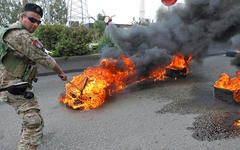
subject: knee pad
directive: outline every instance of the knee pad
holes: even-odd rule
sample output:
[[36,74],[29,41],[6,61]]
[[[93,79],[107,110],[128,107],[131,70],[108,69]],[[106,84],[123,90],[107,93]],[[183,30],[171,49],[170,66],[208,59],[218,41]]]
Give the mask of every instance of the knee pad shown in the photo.
[[39,128],[41,126],[43,126],[43,120],[41,116],[38,112],[32,111],[34,112],[29,112],[24,115],[23,120],[23,125],[28,128],[30,129]]

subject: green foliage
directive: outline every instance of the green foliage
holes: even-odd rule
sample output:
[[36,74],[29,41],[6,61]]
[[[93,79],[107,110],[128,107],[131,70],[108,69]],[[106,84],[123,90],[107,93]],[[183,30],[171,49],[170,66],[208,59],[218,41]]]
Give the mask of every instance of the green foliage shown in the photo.
[[104,15],[99,13],[97,16],[97,20],[100,21],[104,21],[104,20],[106,16],[104,16]]
[[49,3],[50,7],[50,22],[53,23],[62,24],[66,24],[67,22],[68,11],[66,3],[66,0],[54,0],[50,1],[48,0],[48,2],[46,2],[42,3],[44,14],[45,22],[48,22],[48,18],[47,9],[46,10],[47,6],[47,3]]
[[97,20],[95,20],[93,27],[94,33],[93,31],[94,35],[93,35],[95,40],[99,39],[103,34],[105,29],[105,21],[104,23],[105,16],[101,15],[103,14],[98,14],[97,16]]
[[20,1],[4,0],[0,0],[0,24],[5,23],[13,23],[17,21],[18,19],[18,14],[20,14],[23,10],[22,3]]
[[119,49],[117,47],[112,41],[111,37],[107,34],[104,33],[99,39],[98,42],[98,46],[97,51],[99,52],[105,47],[116,47],[114,48]]
[[105,28],[105,22],[101,21],[98,21],[94,23],[94,34],[95,32],[94,36],[96,40],[97,39],[103,35]]
[[61,57],[89,54],[91,53],[90,49],[88,46],[88,42],[89,44],[92,40],[91,32],[86,28],[82,26],[78,27],[68,27],[61,25],[56,24],[54,25],[46,24],[48,25],[41,25],[34,34],[38,37],[45,47],[52,52],[52,56],[56,57],[63,56]]
[[145,19],[137,21],[136,22],[135,18],[133,18],[132,25],[136,25],[147,26],[151,23],[150,19]]
[[55,46],[60,39],[59,39],[60,37],[59,36],[62,31],[63,33],[63,31],[65,27],[62,25],[57,24],[53,25],[48,24],[44,25],[40,25],[38,28],[34,33],[34,35],[38,37],[39,39],[44,45],[47,49],[51,51],[54,50],[55,50]]
[[116,47],[118,46],[115,46],[110,36],[109,35],[104,33],[106,25],[106,22],[105,24],[104,20],[106,17],[106,16],[99,13],[97,16],[97,19],[92,18],[95,20],[95,21],[93,25],[93,35],[94,41],[98,44],[92,43],[91,48],[93,49],[92,51],[93,53],[97,53],[101,52],[101,50],[105,47],[115,47],[116,49],[120,49]]
[[89,34],[89,30],[84,27],[80,27],[82,28],[66,28],[64,32],[62,32],[59,36],[61,37],[57,44],[56,45],[56,50],[60,55],[61,56],[72,56],[88,54],[90,53],[90,50],[87,44],[91,42],[91,34]]
[[50,7],[50,18],[51,23],[55,23],[64,24],[67,22],[67,13],[68,11],[66,5],[66,0],[54,0],[50,1],[42,0],[0,0],[0,24],[3,23],[12,23],[16,22],[19,18],[19,14],[23,12],[23,8],[26,3],[35,3],[42,7],[43,8],[44,16],[45,20],[42,22],[47,22],[45,21],[47,18],[47,3],[49,3]]

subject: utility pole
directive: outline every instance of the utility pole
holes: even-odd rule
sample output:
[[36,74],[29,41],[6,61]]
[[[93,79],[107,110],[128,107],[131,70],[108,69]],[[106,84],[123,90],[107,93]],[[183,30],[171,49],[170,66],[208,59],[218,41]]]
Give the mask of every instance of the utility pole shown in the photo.
[[89,16],[87,4],[87,0],[68,0],[67,4],[68,10],[68,25],[81,24],[86,24],[90,22],[90,18]]
[[141,0],[140,5],[139,18],[140,21],[143,22],[145,18],[145,0]]
[[51,19],[50,12],[50,7],[49,0],[47,0],[47,19],[50,24]]

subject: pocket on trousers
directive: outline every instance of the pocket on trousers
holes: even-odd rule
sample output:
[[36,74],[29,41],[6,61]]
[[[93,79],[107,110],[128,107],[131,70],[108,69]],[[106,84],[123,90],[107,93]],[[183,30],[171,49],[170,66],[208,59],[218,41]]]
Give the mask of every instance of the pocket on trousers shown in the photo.
[[0,102],[4,102],[8,101],[7,92],[5,91],[1,92],[0,93]]

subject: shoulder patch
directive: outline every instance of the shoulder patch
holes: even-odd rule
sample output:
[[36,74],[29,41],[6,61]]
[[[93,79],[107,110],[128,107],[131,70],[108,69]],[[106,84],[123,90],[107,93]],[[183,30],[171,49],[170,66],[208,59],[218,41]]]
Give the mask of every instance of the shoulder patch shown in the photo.
[[33,42],[33,46],[34,44],[37,48],[42,49],[43,47],[39,42],[38,40],[34,40]]

